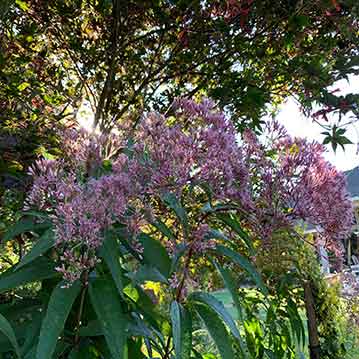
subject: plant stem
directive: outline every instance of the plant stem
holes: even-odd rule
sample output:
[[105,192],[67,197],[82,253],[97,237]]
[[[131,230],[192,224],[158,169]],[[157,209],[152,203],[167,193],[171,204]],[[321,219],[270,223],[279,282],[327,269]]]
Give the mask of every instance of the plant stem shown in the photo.
[[79,332],[81,324],[81,320],[84,306],[85,295],[87,290],[88,282],[88,272],[85,272],[83,277],[82,284],[81,294],[79,310],[77,316],[77,322],[76,329],[75,340],[74,338],[75,345],[78,345],[80,339]]

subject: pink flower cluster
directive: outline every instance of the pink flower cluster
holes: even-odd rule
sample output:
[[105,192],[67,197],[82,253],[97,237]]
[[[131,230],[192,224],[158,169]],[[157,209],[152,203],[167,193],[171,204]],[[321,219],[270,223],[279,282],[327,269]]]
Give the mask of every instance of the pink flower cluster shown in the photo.
[[201,224],[198,228],[194,230],[192,234],[191,247],[194,252],[194,253],[199,254],[207,252],[210,249],[214,249],[216,245],[215,239],[209,238],[210,227],[206,224]]
[[[89,177],[88,168],[88,162],[91,166],[90,174],[98,174],[104,161],[109,154],[98,150],[106,143],[104,139],[95,136],[88,141],[89,134],[81,133],[73,137],[74,146],[69,145],[69,132],[65,132],[65,145],[70,146],[66,155],[73,154],[71,163],[61,160],[40,160],[29,170],[34,179],[33,186],[27,198],[26,203],[27,208],[34,207],[46,212],[52,219],[55,226],[56,238],[56,244],[60,251],[62,264],[57,268],[68,281],[72,282],[79,278],[85,270],[94,267],[97,262],[96,255],[96,249],[101,245],[105,231],[111,227],[114,222],[121,218],[126,222],[124,214],[131,196],[131,184],[126,173],[104,174],[98,177]],[[121,156],[115,162],[117,171],[122,161]],[[77,148],[76,156],[72,151]],[[85,138],[81,141],[81,136]]]
[[224,114],[215,110],[212,102],[206,99],[198,104],[191,100],[181,99],[174,103],[177,120],[172,126],[164,116],[152,113],[145,118],[139,129],[135,150],[140,160],[133,164],[132,171],[147,189],[150,192],[154,190],[167,191],[171,190],[180,193],[185,185],[194,182],[205,183],[209,185],[215,197],[223,200],[230,199],[239,201],[243,204],[247,204],[250,199],[248,188],[249,173],[241,150],[236,139],[236,132],[232,124],[225,118]]
[[283,128],[276,123],[272,123],[267,133],[267,142],[263,146],[252,132],[247,131],[244,136],[245,149],[248,165],[251,175],[252,197],[254,203],[253,212],[257,231],[261,238],[270,238],[274,231],[285,228],[293,228],[301,219],[308,224],[317,226],[321,238],[339,257],[341,248],[340,242],[350,231],[352,227],[352,204],[346,188],[346,181],[344,175],[338,171],[323,158],[325,148],[318,143],[290,137]]
[[[345,188],[345,178],[323,159],[324,148],[319,144],[291,138],[278,124],[272,123],[268,130],[267,143],[261,143],[255,134],[249,130],[244,133],[242,143],[238,143],[238,136],[232,124],[226,119],[224,114],[215,110],[214,103],[206,99],[199,103],[185,99],[179,99],[174,103],[175,117],[167,118],[159,114],[151,113],[144,118],[135,135],[135,144],[123,150],[127,139],[112,135],[106,137],[72,130],[65,131],[63,145],[64,159],[53,161],[40,160],[31,171],[34,178],[34,185],[28,197],[28,206],[35,206],[51,215],[56,229],[57,245],[61,254],[61,263],[58,269],[69,282],[79,278],[84,271],[92,268],[97,264],[96,251],[102,243],[105,231],[116,222],[124,223],[133,235],[133,248],[141,252],[142,248],[136,242],[136,233],[151,220],[152,212],[150,205],[161,194],[169,192],[182,196],[189,192],[184,190],[191,184],[205,183],[211,190],[213,200],[219,202],[234,202],[256,235],[265,240],[270,239],[273,232],[285,228],[293,228],[300,218],[320,227],[324,238],[336,250],[339,239],[346,235],[351,227],[351,203]],[[214,247],[215,242],[206,238],[209,228],[206,224],[200,224],[191,234],[190,246],[199,254]],[[110,169],[103,164],[107,161],[111,164]]]
[[70,127],[70,129],[62,130],[60,134],[61,140],[61,146],[66,161],[66,165],[71,167],[74,172],[84,171],[89,176],[97,176],[97,171],[102,164],[104,160],[114,159],[118,153],[124,146],[122,139],[118,136],[112,134],[108,135],[101,135],[88,132],[83,129],[78,130]]
[[[57,206],[55,210],[55,217],[54,222],[56,227],[57,241],[58,246],[64,248],[63,262],[67,263],[67,268],[63,265],[60,269],[66,279],[72,281],[78,278],[86,267],[91,268],[96,262],[95,258],[96,250],[102,243],[104,233],[117,219],[122,217],[125,211],[127,203],[127,197],[129,185],[125,178],[118,176],[108,176],[106,175],[97,180],[93,179],[81,187],[81,190],[72,189],[69,182],[62,203]],[[79,267],[75,264],[81,264]]]
[[57,196],[59,181],[63,175],[63,161],[58,161],[41,159],[36,161],[34,166],[29,169],[29,174],[33,179],[33,186],[27,198],[25,209],[28,209],[29,205],[34,205],[42,211],[57,205],[55,201]]

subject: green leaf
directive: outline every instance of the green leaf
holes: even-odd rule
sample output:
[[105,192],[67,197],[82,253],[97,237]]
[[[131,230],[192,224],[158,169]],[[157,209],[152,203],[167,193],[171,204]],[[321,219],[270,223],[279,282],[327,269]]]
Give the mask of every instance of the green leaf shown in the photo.
[[108,232],[106,236],[100,251],[100,255],[104,260],[110,271],[115,283],[118,290],[122,297],[123,293],[122,268],[119,259],[119,245],[116,239],[112,233]]
[[21,83],[18,87],[17,87],[19,91],[23,91],[24,90],[30,86],[30,83],[26,82]]
[[332,137],[330,136],[328,136],[324,138],[323,143],[324,145],[328,144],[332,141]]
[[234,216],[232,216],[228,214],[221,213],[217,213],[217,218],[221,220],[224,224],[228,225],[231,229],[235,231],[242,240],[247,247],[251,255],[254,255],[255,253],[252,241],[251,239],[246,232],[242,229],[241,225]]
[[310,17],[309,17],[305,15],[295,15],[293,18],[296,24],[300,25],[301,27],[305,27],[309,25],[311,20]]
[[264,284],[260,275],[254,266],[250,262],[249,260],[238,253],[228,248],[221,245],[217,245],[216,250],[219,254],[223,255],[229,258],[235,263],[237,264],[249,274],[263,294],[268,295],[268,290]]
[[336,132],[336,135],[341,136],[345,134],[346,130],[347,129],[342,128],[338,128]]
[[35,260],[16,271],[12,268],[0,275],[0,292],[3,292],[34,281],[39,281],[57,276],[59,274],[54,269],[55,265],[47,259],[43,257],[40,257],[36,260]]
[[[21,352],[23,356],[27,353],[35,346],[35,350],[37,345],[40,331],[41,325],[43,318],[43,314],[39,312],[34,315],[32,315],[31,322],[27,330],[26,331],[26,335],[23,345],[22,343]],[[34,355],[35,357],[35,352]]]
[[23,354],[23,359],[31,359],[36,358],[36,346],[33,346],[28,352]]
[[176,359],[189,359],[191,351],[192,345],[192,327],[191,318],[189,312],[185,310],[180,303],[174,300],[171,304],[171,308],[170,312],[172,325],[173,340],[175,349]]
[[35,223],[33,219],[27,219],[24,218],[19,221],[15,224],[4,234],[3,238],[3,242],[6,242],[23,233],[24,233],[37,230],[49,228],[52,224],[48,222],[42,223]]
[[174,255],[172,256],[170,273],[171,273],[175,272],[179,263],[181,257],[185,254],[187,250],[187,246],[183,243],[179,243],[176,247],[175,252],[174,250]]
[[132,247],[129,243],[129,239],[130,239],[129,235],[125,229],[121,228],[120,229],[116,229],[116,233],[120,242],[120,249],[121,255],[125,255],[130,254],[139,261],[142,262],[142,258],[140,254],[134,249]]
[[18,358],[21,358],[19,346],[16,338],[15,333],[12,327],[5,317],[1,314],[0,315],[0,331],[4,334],[5,334],[13,346],[15,350],[16,354]]
[[353,144],[354,143],[345,136],[340,136],[338,137],[337,138],[337,142],[341,145],[349,144]]
[[25,1],[19,0],[17,0],[15,1],[17,5],[18,5],[20,9],[24,11],[28,11],[29,10],[29,6],[28,5]]
[[172,240],[175,240],[175,236],[171,230],[165,223],[160,220],[158,220],[154,222],[151,224],[163,234],[163,235]]
[[187,214],[185,210],[180,203],[175,194],[171,193],[167,193],[162,196],[162,200],[163,200],[165,204],[173,210],[183,226],[184,226],[185,230],[188,230],[188,219]]
[[219,263],[215,262],[214,263],[214,264],[220,273],[226,287],[229,291],[231,295],[233,301],[237,310],[239,319],[243,322],[243,315],[242,308],[238,293],[238,288],[232,275],[228,269],[222,267]]
[[194,308],[200,317],[203,321],[209,333],[216,345],[220,353],[222,359],[231,359],[235,358],[232,347],[232,343],[230,338],[227,332],[226,328],[216,313],[209,307],[207,305],[194,303]]
[[194,349],[192,349],[192,354],[193,352],[194,358],[192,355],[191,359],[202,359],[204,358],[199,352]]
[[136,313],[132,313],[131,321],[129,322],[128,329],[128,337],[138,337],[138,341],[144,341],[146,345],[150,344],[150,349],[154,348],[161,357],[161,359],[164,355],[163,349],[166,345],[164,341],[164,337],[162,336],[161,331],[158,331],[155,327],[150,327],[145,324],[147,321],[146,315],[142,315],[139,311]]
[[336,141],[335,143],[333,140],[332,145],[332,146],[334,153],[336,153],[337,145],[338,145]]
[[214,229],[210,229],[208,232],[208,234],[206,236],[207,239],[218,239],[226,241],[228,240],[228,238],[222,231]]
[[151,266],[157,268],[167,279],[170,273],[171,265],[171,261],[168,255],[166,250],[159,241],[155,239],[144,233],[141,233],[138,237],[138,239],[141,243],[144,249],[142,254],[145,262]]
[[102,327],[99,321],[97,320],[91,320],[86,326],[82,326],[79,330],[79,335],[82,336],[86,337],[95,336],[99,336],[103,335],[103,332]]
[[232,334],[236,339],[241,340],[241,337],[238,329],[232,317],[225,308],[222,302],[218,300],[213,296],[207,293],[201,292],[195,292],[190,295],[188,299],[193,301],[202,303],[208,306],[217,313],[218,317],[219,315],[229,328]]
[[33,217],[41,219],[47,221],[51,220],[50,219],[49,215],[43,212],[34,210],[27,210],[22,212],[21,212],[24,217]]
[[148,265],[142,265],[137,272],[133,273],[131,273],[130,277],[137,283],[135,284],[140,284],[145,282],[148,281],[164,283],[168,283],[167,279],[155,268]]
[[287,312],[292,330],[292,331],[296,337],[299,347],[301,344],[303,348],[304,347],[306,339],[305,335],[305,331],[302,319],[298,311],[296,303],[290,298],[287,301]]
[[136,286],[134,295],[135,293],[134,303],[138,311],[143,317],[157,332],[161,332],[161,327],[159,326],[158,319],[158,313],[155,309],[154,305],[153,300],[145,290],[140,286]]
[[22,317],[27,316],[41,308],[41,302],[39,298],[35,299],[29,298],[22,298],[15,301],[15,297],[11,302],[2,304],[0,306],[0,311],[10,322],[17,321]]
[[89,290],[91,301],[103,330],[106,341],[113,357],[117,359],[123,359],[125,354],[127,320],[121,308],[120,296],[119,296],[118,291],[115,285],[112,281],[103,279],[97,279],[90,283]]
[[53,291],[51,295],[47,309],[46,315],[42,324],[40,333],[39,342],[37,348],[37,359],[46,359],[51,358],[55,350],[58,339],[62,332],[67,318],[76,299],[81,290],[81,286],[80,282],[75,282],[68,288],[64,288],[64,283],[60,282]]
[[17,270],[28,264],[46,252],[55,245],[55,238],[54,233],[52,229],[49,229],[39,238],[36,241],[30,252],[27,253],[22,259],[20,263],[16,266],[16,270]]
[[142,349],[142,342],[141,338],[138,340],[131,340],[129,341],[128,350],[128,358],[131,359],[146,359],[146,357],[142,352],[141,347]]

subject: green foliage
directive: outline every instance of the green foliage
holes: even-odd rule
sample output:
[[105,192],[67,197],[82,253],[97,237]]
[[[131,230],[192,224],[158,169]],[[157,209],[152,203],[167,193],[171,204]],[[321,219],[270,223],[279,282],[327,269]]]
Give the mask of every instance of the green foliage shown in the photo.
[[334,125],[331,130],[331,133],[327,131],[321,133],[326,136],[323,142],[325,144],[331,144],[334,151],[336,151],[338,145],[340,145],[344,151],[344,147],[347,144],[352,144],[352,143],[345,135],[344,137],[345,132],[346,132],[344,128],[339,128],[338,129],[336,125]]
[[320,278],[315,281],[314,296],[316,313],[319,323],[318,329],[321,342],[321,358],[327,359],[331,358],[336,359],[342,358],[346,355],[345,341],[346,341],[344,328],[346,324],[346,315],[343,310],[343,306],[340,297],[340,288],[338,284],[337,285],[333,284],[329,287],[328,283],[322,278]]
[[[140,258],[131,255],[117,240],[125,233],[108,232],[106,241],[99,254],[104,261],[93,274],[68,288],[64,288],[51,263],[52,231],[41,226],[27,227],[20,225],[9,229],[8,242],[17,227],[39,235],[35,244],[20,264],[0,276],[0,288],[4,291],[11,291],[21,285],[42,280],[42,287],[36,296],[47,313],[43,318],[38,316],[39,303],[29,308],[33,322],[26,321],[21,330],[16,327],[10,331],[5,318],[4,331],[16,349],[15,340],[19,343],[22,357],[34,355],[34,346],[39,358],[53,351],[56,358],[66,355],[73,356],[92,352],[95,358],[106,357],[108,351],[114,357],[126,357],[130,352],[140,358],[155,356],[165,359],[171,349],[179,357],[188,358],[192,356],[204,358],[214,356],[224,358],[295,358],[305,351],[306,341],[301,310],[301,292],[294,276],[282,271],[284,267],[278,266],[277,281],[264,279],[247,255],[238,253],[226,246],[225,242],[212,252],[210,268],[217,269],[232,298],[234,312],[215,297],[205,292],[194,292],[180,302],[174,300],[157,308],[153,308],[153,299],[143,289],[148,280],[166,287],[172,272],[181,269],[182,261],[177,262],[170,272],[171,264],[156,237],[142,234],[140,238],[146,249],[147,256]],[[321,354],[323,358],[342,358],[354,350],[344,338],[346,332],[341,303],[338,298],[338,291],[323,280],[311,249],[302,243],[293,258],[297,263],[292,265],[302,271],[299,278],[311,278],[315,284],[314,296],[319,324],[319,333],[321,340]],[[237,270],[244,272],[256,285],[252,290],[241,289]],[[36,330],[40,332],[39,341],[31,341],[25,333]],[[198,340],[200,331],[207,329],[211,339]],[[138,261],[134,274],[129,264]],[[1,309],[5,317],[11,318],[10,311]],[[238,227],[238,235],[244,237],[243,227]],[[4,346],[4,352],[12,352],[12,347]],[[150,270],[158,270],[158,276],[153,276]],[[143,267],[143,280],[138,279]],[[262,266],[260,255],[256,262]],[[303,260],[308,266],[300,266]],[[222,216],[217,217],[222,222]]]
[[173,339],[176,357],[177,358],[189,359],[190,357],[192,346],[192,331],[191,314],[179,303],[174,300],[171,304],[171,318],[173,335]]
[[200,317],[203,321],[217,347],[222,359],[230,359],[234,357],[234,351],[233,353],[232,343],[224,324],[220,319],[219,315],[212,308],[202,304],[194,304],[194,308]]
[[[177,358],[209,357],[258,359],[273,356],[277,358],[294,358],[295,343],[301,341],[294,339],[302,336],[299,315],[294,304],[284,301],[283,295],[268,296],[268,289],[259,272],[246,254],[239,254],[224,245],[220,246],[210,254],[214,265],[209,263],[211,270],[217,268],[233,298],[239,318],[208,292],[196,291],[184,298],[179,291],[168,286],[173,273],[180,273],[188,260],[188,253],[172,266],[166,252],[156,237],[143,233],[139,237],[145,249],[142,256],[134,255],[119,243],[127,236],[121,231],[108,232],[105,242],[98,254],[103,260],[92,273],[88,273],[79,281],[67,289],[53,269],[52,242],[52,229],[45,230],[40,226],[27,227],[15,226],[8,231],[14,234],[14,228],[26,228],[38,238],[34,245],[16,268],[11,269],[0,276],[0,288],[4,291],[14,291],[18,286],[40,281],[41,287],[33,295],[37,304],[26,308],[32,321],[26,320],[21,330],[14,329],[14,337],[10,336],[13,346],[15,337],[20,346],[21,357],[31,357],[35,355],[39,358],[51,356],[55,358],[88,356],[95,358],[128,358],[130,354],[135,358],[158,357],[168,359],[173,351]],[[250,292],[241,290],[237,275],[231,270],[231,266],[252,279],[256,287]],[[169,292],[163,297],[165,301],[159,306],[152,306],[159,295],[147,292],[150,283]],[[198,340],[198,332],[204,330],[209,333],[208,344],[205,348]],[[186,209],[182,207],[183,215],[176,219],[182,223],[184,218],[191,218]],[[14,350],[11,346],[4,346],[0,351],[10,353]],[[244,236],[244,229],[238,226],[238,235]],[[11,312],[1,309],[6,317],[11,318]],[[33,338],[33,333],[39,333],[38,340]],[[43,308],[45,315],[40,315],[39,308]],[[175,234],[175,227],[171,225],[170,231]],[[32,332],[32,340],[25,334]],[[226,263],[224,268],[219,262]],[[215,222],[220,219],[213,216]],[[24,298],[19,303],[29,300]],[[12,240],[9,233],[8,240]]]
[[10,324],[6,319],[5,317],[0,314],[0,331],[4,333],[7,337],[11,343],[14,347],[16,354],[18,358],[21,358],[19,347],[15,334]]
[[355,0],[349,0],[340,3],[327,1],[277,2],[255,0],[241,5],[223,0],[215,2],[191,1],[100,1],[81,2],[75,1],[35,2],[37,1],[5,1],[0,25],[1,41],[1,89],[0,93],[1,123],[13,133],[18,134],[17,127],[20,122],[29,130],[20,136],[22,145],[31,147],[30,154],[41,145],[49,145],[44,132],[51,131],[51,122],[55,123],[62,119],[73,119],[85,99],[94,111],[96,121],[105,131],[114,126],[114,122],[130,121],[136,124],[142,112],[151,109],[166,110],[176,96],[206,95],[213,98],[235,118],[239,129],[250,127],[259,129],[262,124],[261,117],[289,96],[294,95],[309,114],[318,103],[324,112],[316,114],[319,120],[329,112],[338,115],[352,113],[357,116],[358,94],[339,95],[328,90],[336,81],[357,73],[358,57],[358,8]]
[[263,282],[260,276],[248,259],[230,249],[220,245],[218,247],[217,245],[217,250],[220,254],[225,255],[225,256],[230,258],[233,262],[237,264],[246,271],[256,284],[262,291],[264,295],[268,294],[268,291]]
[[25,265],[29,264],[30,263],[41,255],[45,253],[55,245],[55,235],[52,229],[47,229],[41,237],[37,239],[34,245],[30,251],[22,258],[20,262],[15,269],[19,269]]
[[107,232],[106,239],[103,244],[100,253],[100,255],[104,260],[110,271],[119,292],[122,296],[123,288],[123,275],[121,265],[119,259],[119,254],[118,252],[119,244],[115,236],[111,232]]
[[17,268],[13,267],[9,269],[0,275],[0,292],[4,292],[22,285],[39,281],[57,276],[59,275],[54,269],[54,263],[45,258],[38,257],[36,261],[35,260],[27,265],[17,270]]
[[114,358],[125,359],[126,332],[127,322],[125,314],[122,309],[117,289],[113,282],[111,280],[97,279],[90,284],[89,289],[91,300],[93,306],[105,337],[109,350]]
[[[346,344],[348,333],[347,329],[348,323],[348,314],[343,303],[340,293],[340,288],[339,283],[331,282],[324,278],[309,238],[309,243],[305,243],[299,238],[292,238],[289,242],[287,233],[279,233],[276,238],[276,242],[263,253],[259,255],[257,263],[271,283],[277,294],[281,292],[288,298],[287,309],[288,313],[291,313],[292,318],[291,322],[292,332],[295,333],[299,342],[305,342],[304,334],[300,328],[302,325],[302,320],[298,314],[298,308],[303,307],[304,296],[301,287],[302,281],[311,281],[315,308],[315,313],[318,325],[318,332],[320,343],[320,358],[344,358],[347,352],[347,348]],[[353,328],[354,334],[357,330],[356,326]]]
[[42,323],[36,354],[37,359],[42,359],[51,357],[55,351],[58,339],[63,330],[67,318],[71,310],[73,304],[81,289],[80,283],[75,283],[69,288],[64,288],[64,283],[60,282],[54,289],[51,295],[47,308],[45,317]]
[[158,269],[166,278],[169,276],[170,272],[171,265],[171,261],[165,249],[160,242],[151,237],[144,233],[142,233],[138,238],[144,248],[143,253],[144,262]]

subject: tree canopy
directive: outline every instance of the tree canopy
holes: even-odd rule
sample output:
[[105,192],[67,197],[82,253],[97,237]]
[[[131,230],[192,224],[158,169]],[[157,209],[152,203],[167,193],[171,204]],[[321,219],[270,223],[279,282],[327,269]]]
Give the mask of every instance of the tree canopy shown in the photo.
[[328,127],[326,142],[335,146],[348,143],[341,119],[343,114],[358,115],[358,94],[340,95],[331,87],[336,81],[358,73],[358,6],[356,0],[283,1],[242,0],[213,1],[185,0],[130,1],[118,0],[4,0],[0,6],[0,120],[2,149],[1,172],[15,174],[25,169],[34,158],[33,154],[53,147],[52,129],[61,121],[75,119],[82,103],[91,106],[97,125],[105,132],[120,124],[129,127],[136,126],[141,115],[148,110],[171,111],[170,105],[177,96],[193,97],[205,95],[212,98],[232,118],[239,131],[249,127],[260,131],[263,116],[275,110],[276,106],[289,96],[294,96],[307,114],[326,126],[328,114],[336,114],[335,126]]
[[247,126],[259,127],[261,117],[274,105],[291,95],[295,96],[309,113],[316,102],[322,107],[323,113],[337,111],[343,113],[356,110],[357,96],[339,97],[327,90],[335,81],[358,73],[358,8],[356,0],[342,1],[331,0],[309,1],[257,1],[253,0],[235,1],[177,1],[69,0],[65,1],[9,0],[2,3],[1,42],[1,89],[2,119],[18,117],[20,112],[35,117],[48,112],[56,118],[68,115],[70,107],[75,112],[81,99],[87,99],[92,105],[98,122],[104,128],[154,107],[168,108],[175,97],[205,94],[215,100],[234,117],[239,128]]

